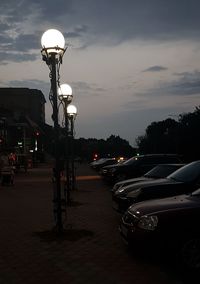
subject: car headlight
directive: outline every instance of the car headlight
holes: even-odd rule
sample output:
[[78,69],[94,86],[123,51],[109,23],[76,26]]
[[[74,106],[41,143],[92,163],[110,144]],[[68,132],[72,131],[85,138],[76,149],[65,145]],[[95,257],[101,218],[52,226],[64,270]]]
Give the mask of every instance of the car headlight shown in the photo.
[[[127,191],[126,187],[120,186],[122,187],[120,187],[115,191],[115,195],[122,196],[126,196],[127,195]],[[133,198],[137,197],[138,193],[141,191],[139,190],[135,190],[134,195],[133,193]],[[131,200],[132,198],[132,194],[130,198]]]
[[122,193],[124,190],[123,186],[121,185],[117,190],[118,193]]
[[158,217],[156,216],[148,216],[144,215],[146,216],[142,216],[139,221],[138,223],[138,227],[142,229],[152,231],[156,229],[158,222]]

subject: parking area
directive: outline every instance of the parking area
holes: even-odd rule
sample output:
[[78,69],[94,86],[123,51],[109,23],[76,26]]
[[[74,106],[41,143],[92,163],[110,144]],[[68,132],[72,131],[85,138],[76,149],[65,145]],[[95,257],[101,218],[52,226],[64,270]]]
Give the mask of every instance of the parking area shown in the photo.
[[53,221],[51,167],[46,166],[30,169],[27,173],[23,172],[16,175],[14,186],[0,186],[0,222],[1,226],[0,241],[0,284],[37,283],[68,283],[72,284],[85,283],[125,284],[134,283],[141,284],[167,283],[178,284],[184,281],[171,269],[165,267],[160,259],[154,260],[147,257],[139,257],[129,250],[122,240],[118,230],[119,216],[112,208],[112,202],[109,188],[93,170],[86,164],[77,166],[77,182],[76,189],[72,194],[72,205],[67,208],[65,219],[65,232],[63,236],[57,237],[52,230],[55,221]]

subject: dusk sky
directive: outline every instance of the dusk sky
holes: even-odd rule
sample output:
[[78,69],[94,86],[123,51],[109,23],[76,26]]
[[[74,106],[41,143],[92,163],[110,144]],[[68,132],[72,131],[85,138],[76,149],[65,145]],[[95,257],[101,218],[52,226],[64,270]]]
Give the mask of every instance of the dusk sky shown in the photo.
[[63,33],[68,48],[64,56],[60,72],[61,77],[60,82],[70,84],[74,93],[73,104],[78,108],[78,115],[76,121],[76,138],[82,137],[89,138],[107,138],[112,134],[127,140],[134,146],[136,137],[144,134],[147,126],[154,121],[159,121],[170,117],[176,119],[179,114],[193,111],[200,103],[200,0],[73,0],[41,1],[37,0],[0,0],[0,87],[24,87],[40,89],[44,93],[46,100],[46,123],[52,124],[51,116],[52,110],[48,99],[50,87],[48,66],[41,59],[41,36],[47,29],[54,28]]

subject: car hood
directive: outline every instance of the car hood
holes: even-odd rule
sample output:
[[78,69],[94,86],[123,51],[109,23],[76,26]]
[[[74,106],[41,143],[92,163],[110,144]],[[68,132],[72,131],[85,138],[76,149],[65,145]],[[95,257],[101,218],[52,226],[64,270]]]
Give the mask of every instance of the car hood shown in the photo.
[[128,185],[140,182],[153,180],[153,178],[149,178],[144,176],[141,176],[141,177],[129,179],[121,181],[116,184],[118,186],[122,186],[127,183],[128,183]]
[[138,182],[137,182],[133,184],[128,185],[122,188],[121,188],[120,192],[118,191],[117,190],[116,194],[123,195],[136,190],[139,189],[149,187],[156,187],[165,185],[166,186],[170,186],[176,184],[182,184],[182,182],[180,182],[173,180],[165,178],[161,178],[163,179],[158,179],[146,180]]
[[166,211],[176,211],[180,210],[189,209],[200,208],[200,197],[188,195],[184,194],[186,195],[181,195],[173,197],[169,197],[167,198],[150,200],[138,203],[130,206],[128,209],[129,212],[139,217],[145,215],[157,215]]

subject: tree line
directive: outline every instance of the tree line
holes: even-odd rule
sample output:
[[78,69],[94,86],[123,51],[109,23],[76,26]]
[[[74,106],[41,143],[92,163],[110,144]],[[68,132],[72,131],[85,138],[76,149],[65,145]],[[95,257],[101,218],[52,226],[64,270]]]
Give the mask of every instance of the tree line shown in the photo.
[[[144,135],[136,137],[136,146],[135,148],[130,145],[128,141],[122,138],[118,135],[111,135],[107,139],[85,138],[73,139],[73,150],[75,157],[79,157],[83,160],[91,161],[96,153],[97,158],[106,157],[118,157],[122,156],[128,158],[137,154],[172,153],[176,153],[183,157],[183,161],[187,162],[200,159],[200,135],[199,131],[200,127],[200,107],[195,107],[195,111],[178,115],[176,120],[172,118],[168,118],[164,120],[156,122],[152,122],[146,129]],[[54,142],[52,126],[45,129],[47,140],[46,138],[45,148],[47,152],[53,154]],[[60,156],[64,155],[64,151],[66,142],[65,137],[65,129],[61,129],[61,134],[59,150],[61,151]]]
[[102,139],[90,138],[87,139],[83,138],[75,139],[74,144],[76,156],[81,157],[82,159],[90,161],[97,155],[97,158],[106,157],[123,157],[121,156],[128,158],[134,156],[136,153],[136,149],[132,147],[129,143],[129,142],[117,135],[109,135],[111,136],[106,139]]
[[152,122],[146,129],[144,135],[140,136],[136,139],[136,143],[138,148],[139,153],[145,154],[150,153],[176,153],[182,155],[185,161],[190,161],[200,159],[200,132],[199,134],[200,126],[200,107],[195,107],[195,110],[192,112],[184,113],[179,115],[177,120],[170,118],[164,119],[166,120],[156,122]]

